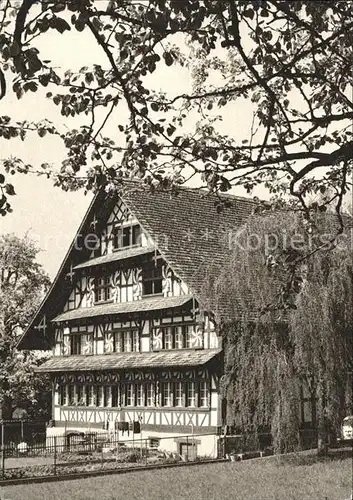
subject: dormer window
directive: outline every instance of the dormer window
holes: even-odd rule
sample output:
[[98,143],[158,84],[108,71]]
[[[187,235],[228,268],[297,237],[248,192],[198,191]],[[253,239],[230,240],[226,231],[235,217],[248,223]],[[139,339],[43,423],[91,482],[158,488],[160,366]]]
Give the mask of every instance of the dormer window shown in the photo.
[[114,227],[114,235],[113,242],[114,250],[118,250],[124,248],[139,246],[141,245],[141,229],[139,225],[135,224],[136,225],[128,225],[124,226],[122,225]]
[[103,277],[97,277],[95,280],[94,285],[94,289],[95,303],[103,302],[108,301],[111,299],[111,277],[109,276],[105,276]]

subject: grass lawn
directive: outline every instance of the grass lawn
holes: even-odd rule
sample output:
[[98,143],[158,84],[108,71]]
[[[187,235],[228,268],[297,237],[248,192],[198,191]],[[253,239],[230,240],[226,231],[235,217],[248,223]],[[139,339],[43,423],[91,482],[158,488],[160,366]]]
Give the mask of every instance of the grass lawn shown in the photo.
[[351,451],[342,452],[329,459],[319,461],[313,456],[292,456],[284,458],[275,457],[241,462],[232,462],[148,471],[137,472],[61,482],[12,486],[0,488],[0,500],[7,500],[126,500],[229,500],[345,500],[350,498],[352,483],[352,462]]

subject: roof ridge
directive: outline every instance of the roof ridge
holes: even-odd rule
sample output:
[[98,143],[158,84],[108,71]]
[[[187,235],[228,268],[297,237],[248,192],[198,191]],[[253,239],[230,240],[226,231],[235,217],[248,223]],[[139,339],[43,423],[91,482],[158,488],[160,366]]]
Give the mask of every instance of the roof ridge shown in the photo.
[[[256,204],[257,200],[253,198],[245,196],[236,195],[232,193],[226,192],[212,192],[206,187],[195,187],[184,185],[178,185],[177,183],[176,187],[182,191],[188,191],[202,193],[206,196],[210,196],[226,198],[230,198],[236,200],[240,200],[250,202]],[[123,179],[121,187],[122,192],[124,188],[128,183],[135,184],[140,187],[144,187],[148,188],[148,185],[141,180],[136,178],[129,178],[127,179]],[[167,189],[156,186],[156,191],[160,193],[167,193],[172,192],[170,188]]]

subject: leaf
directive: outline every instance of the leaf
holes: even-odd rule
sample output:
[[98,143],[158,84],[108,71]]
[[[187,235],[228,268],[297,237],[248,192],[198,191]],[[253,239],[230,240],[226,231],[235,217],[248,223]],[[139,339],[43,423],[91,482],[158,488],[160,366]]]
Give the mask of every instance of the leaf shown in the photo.
[[51,20],[51,28],[56,29],[59,33],[63,34],[65,31],[69,31],[72,29],[71,28],[67,21],[59,17],[56,17]]
[[43,138],[46,135],[47,131],[47,130],[43,128],[39,128],[37,131],[37,132],[39,136],[39,137]]
[[94,76],[92,72],[87,72],[85,75],[85,80],[87,84],[89,84],[93,82],[94,80]]
[[123,60],[127,58],[128,56],[128,52],[124,49],[120,51],[120,59]]
[[12,184],[5,184],[4,189],[7,194],[11,196],[16,194],[14,188]]
[[170,52],[165,52],[163,55],[165,62],[165,63],[167,66],[171,66],[173,64],[174,60],[174,59]]
[[5,180],[5,179],[4,175],[0,173],[0,184],[3,184]]
[[50,74],[43,74],[38,77],[39,82],[44,86],[46,87],[48,84],[50,80]]
[[25,83],[23,88],[26,93],[29,90],[33,92],[36,92],[38,88],[38,86],[36,82],[32,81]]
[[83,31],[85,27],[85,23],[84,21],[80,16],[76,21],[75,26],[76,30],[80,32],[82,32]]
[[65,3],[60,3],[62,2],[58,3],[57,3],[52,6],[51,9],[54,12],[59,12],[65,10]]
[[171,125],[167,128],[167,132],[168,136],[170,136],[175,132],[176,128],[175,126]]
[[248,8],[250,9],[246,9],[243,13],[243,16],[251,19],[251,21],[254,17],[254,13],[255,14],[253,9],[252,8]]

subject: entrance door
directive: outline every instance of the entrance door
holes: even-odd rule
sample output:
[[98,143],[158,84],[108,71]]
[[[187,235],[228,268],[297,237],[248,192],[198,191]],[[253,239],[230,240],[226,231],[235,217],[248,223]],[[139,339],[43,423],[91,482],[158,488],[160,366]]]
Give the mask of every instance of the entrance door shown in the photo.
[[179,443],[179,454],[186,460],[191,461],[196,459],[197,453],[197,445],[191,442],[181,442],[183,443]]

